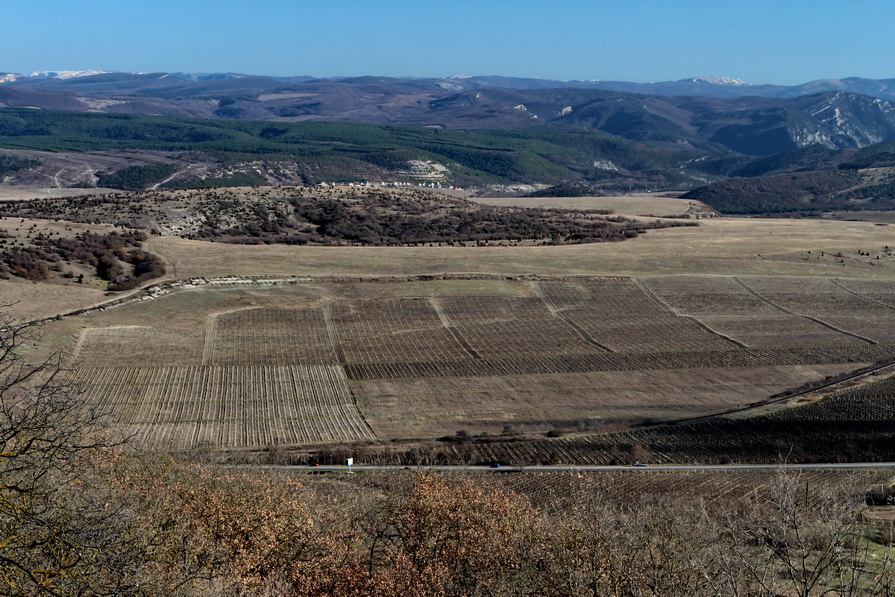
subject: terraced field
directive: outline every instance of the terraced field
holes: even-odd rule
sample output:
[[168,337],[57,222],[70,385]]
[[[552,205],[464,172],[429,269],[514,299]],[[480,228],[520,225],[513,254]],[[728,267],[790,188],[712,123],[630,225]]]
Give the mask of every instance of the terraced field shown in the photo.
[[[895,283],[749,276],[656,276],[639,278],[494,279],[491,293],[462,294],[462,279],[448,293],[426,292],[425,282],[313,282],[278,291],[240,288],[189,290],[155,299],[157,317],[146,319],[146,301],[97,314],[81,332],[73,358],[76,378],[85,386],[85,395],[150,449],[184,449],[201,445],[234,448],[437,437],[462,429],[472,434],[541,433],[554,429],[574,432],[711,414],[760,402],[773,394],[895,356]],[[640,440],[620,440],[611,445],[576,436],[559,442],[533,442],[503,447],[505,458],[571,462],[604,462],[618,459]],[[196,311],[173,324],[164,301],[177,300],[182,314],[185,297],[195,297]],[[402,283],[419,295],[400,296]],[[723,446],[706,446],[707,453],[723,453]],[[498,457],[482,448],[481,458]],[[757,430],[753,444],[765,434]]]
[[650,289],[635,279],[615,278],[576,282],[557,282],[541,285],[547,301],[554,305],[558,315],[575,324],[595,340],[612,352],[672,352],[730,350],[738,347],[734,342],[710,331],[692,319],[678,315],[655,298]]
[[432,303],[428,299],[416,298],[336,301],[332,307],[330,321],[335,330],[346,363],[415,362],[427,363],[459,360],[472,357],[464,346],[444,325]]

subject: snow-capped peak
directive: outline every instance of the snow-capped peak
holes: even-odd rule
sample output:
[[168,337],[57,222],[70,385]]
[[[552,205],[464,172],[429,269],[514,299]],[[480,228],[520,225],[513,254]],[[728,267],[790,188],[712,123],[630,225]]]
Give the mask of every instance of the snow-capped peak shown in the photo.
[[0,73],[0,83],[6,83],[13,82],[20,78],[22,78],[22,74],[12,73]]
[[93,69],[91,70],[70,70],[48,71],[36,71],[27,76],[30,78],[37,78],[46,79],[50,78],[61,79],[69,79],[79,77],[107,74],[111,73],[111,71]]
[[750,83],[742,80],[727,77],[711,76],[706,77],[698,77],[691,79],[694,82],[702,82],[717,85],[723,85],[744,86],[755,85],[754,83]]

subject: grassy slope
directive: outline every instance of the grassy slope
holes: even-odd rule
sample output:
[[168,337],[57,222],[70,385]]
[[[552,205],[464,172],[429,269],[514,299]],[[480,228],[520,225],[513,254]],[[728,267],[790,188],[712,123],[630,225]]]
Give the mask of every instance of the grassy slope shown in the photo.
[[[156,237],[149,241],[150,249],[163,255],[176,266],[177,277],[236,274],[403,275],[460,272],[506,274],[579,275],[652,275],[698,273],[705,274],[749,274],[857,277],[895,279],[895,263],[870,264],[870,258],[859,259],[856,252],[878,250],[892,241],[889,227],[863,222],[720,219],[703,221],[699,227],[650,231],[639,238],[621,243],[602,243],[562,247],[386,248],[255,246],[227,246],[169,237]],[[845,256],[842,263],[833,255],[838,252]]]

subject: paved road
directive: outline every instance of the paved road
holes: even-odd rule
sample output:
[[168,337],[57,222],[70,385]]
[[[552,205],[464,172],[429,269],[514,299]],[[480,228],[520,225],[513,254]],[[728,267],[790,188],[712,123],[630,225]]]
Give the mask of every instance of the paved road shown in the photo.
[[280,465],[250,466],[256,468],[309,472],[321,472],[325,471],[342,472],[350,471],[359,472],[368,472],[398,471],[403,469],[452,472],[509,472],[532,471],[566,471],[589,472],[624,471],[725,471],[748,470],[769,470],[862,469],[895,468],[895,462],[864,462],[854,463],[776,464],[685,465],[631,465],[619,466],[597,465],[530,465],[520,466],[502,465],[498,467],[488,466],[453,466],[441,465],[408,467],[391,465],[319,465],[315,466],[293,465]]

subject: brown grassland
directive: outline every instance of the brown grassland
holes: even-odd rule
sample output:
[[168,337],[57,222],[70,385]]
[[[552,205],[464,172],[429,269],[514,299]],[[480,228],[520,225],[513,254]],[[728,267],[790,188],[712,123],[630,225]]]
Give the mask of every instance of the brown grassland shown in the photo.
[[[179,277],[241,275],[312,275],[403,276],[417,274],[465,273],[617,276],[679,274],[722,274],[789,275],[891,279],[895,261],[875,258],[893,238],[890,228],[867,222],[849,222],[726,218],[702,221],[698,227],[651,231],[632,242],[537,247],[373,247],[369,248],[339,247],[237,246],[205,243],[170,237],[152,238],[148,246],[175,266],[171,273]],[[858,250],[871,253],[870,257],[858,256]]]
[[499,206],[510,206],[543,208],[584,209],[600,209],[632,216],[651,217],[662,216],[674,216],[684,213],[693,205],[698,205],[698,202],[682,200],[675,197],[649,193],[620,196],[590,197],[499,197],[473,198],[474,201],[485,204]]

